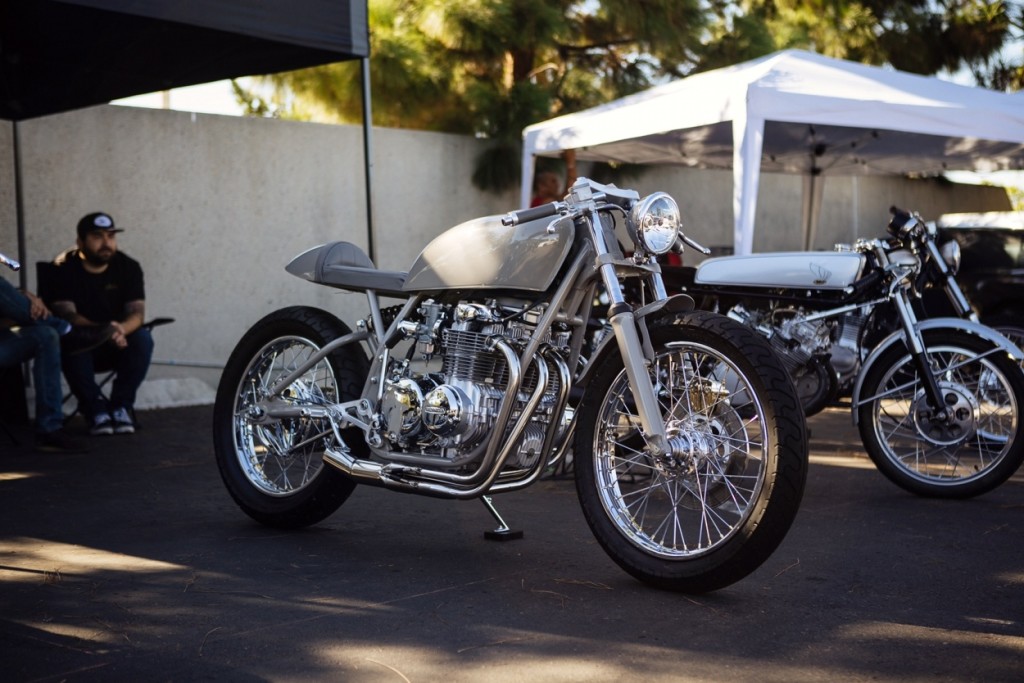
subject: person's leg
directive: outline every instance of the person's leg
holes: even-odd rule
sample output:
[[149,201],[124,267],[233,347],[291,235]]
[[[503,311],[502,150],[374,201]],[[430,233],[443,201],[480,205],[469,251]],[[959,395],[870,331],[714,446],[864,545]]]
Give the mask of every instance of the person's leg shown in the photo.
[[110,404],[113,411],[119,408],[124,408],[131,412],[134,407],[137,391],[145,378],[152,358],[154,344],[150,330],[143,327],[127,337],[128,346],[118,351],[115,367],[117,371],[110,396]]
[[63,423],[60,352],[59,336],[56,331],[51,327],[29,325],[19,328],[16,333],[21,339],[30,341],[34,349],[33,374],[35,385],[36,427],[38,432],[47,433],[62,429]]
[[63,355],[61,361],[65,378],[72,392],[78,401],[79,408],[87,420],[93,420],[97,415],[109,412],[109,408],[100,388],[95,380],[95,370],[94,355],[105,349],[100,349],[96,351],[71,355],[67,354]]
[[0,318],[7,318],[19,324],[27,324],[32,322],[30,311],[30,301],[6,279],[0,278]]
[[10,330],[5,328],[0,328],[0,367],[11,367],[19,364],[31,358],[35,351],[35,343],[30,339],[23,339]]
[[60,379],[59,343],[57,332],[51,328],[40,326],[26,326],[19,329],[17,333],[5,329],[0,331],[0,366],[13,365],[34,358],[33,367],[36,395],[36,451],[67,453],[80,453],[88,450],[83,442],[67,435],[63,429],[62,398]]

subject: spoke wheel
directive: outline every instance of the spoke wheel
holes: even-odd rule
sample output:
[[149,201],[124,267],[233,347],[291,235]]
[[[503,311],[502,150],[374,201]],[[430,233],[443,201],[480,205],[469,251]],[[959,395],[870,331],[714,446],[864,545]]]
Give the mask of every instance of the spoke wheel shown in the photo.
[[792,376],[796,390],[804,410],[805,416],[810,417],[822,411],[835,400],[839,392],[839,382],[838,375],[827,360],[823,361],[814,359]]
[[991,490],[1011,476],[1024,458],[1019,401],[1024,391],[1024,374],[1013,360],[979,337],[950,330],[932,330],[924,335],[928,361],[943,398],[943,411],[936,412],[930,404],[911,355],[901,346],[888,350],[867,372],[861,394],[865,399],[858,407],[858,424],[866,449],[880,471],[896,484],[918,495],[964,499]]
[[606,359],[584,396],[576,449],[576,484],[585,515],[600,543],[618,564],[641,580],[668,589],[696,592],[716,589],[742,578],[762,563],[780,542],[795,515],[806,475],[805,425],[793,385],[767,343],[750,330],[724,317],[697,311],[651,330],[656,354],[650,370],[668,439],[669,453],[658,453],[644,431],[621,359]]
[[[369,365],[360,348],[345,346],[298,373],[281,392],[271,395],[276,384],[298,372],[327,342],[349,333],[349,328],[328,313],[307,307],[294,307],[274,312],[254,325],[240,341],[227,364],[219,385],[214,411],[214,446],[220,473],[231,496],[248,515],[267,525],[289,528],[317,523],[336,510],[350,495],[356,484],[323,462],[323,451],[337,441],[329,418],[321,414],[298,415],[303,408],[322,410],[359,396]],[[344,446],[360,454],[367,451],[359,431],[346,430]],[[272,418],[267,411],[291,410],[295,416]]]
[[[251,484],[270,496],[289,495],[309,485],[324,466],[322,452],[333,440],[330,422],[325,418],[297,417],[284,420],[264,421],[259,418],[259,405],[268,398],[270,388],[287,376],[318,351],[319,347],[308,339],[292,336],[275,339],[264,347],[253,359],[240,384],[234,412],[235,450],[243,472]],[[338,400],[337,381],[329,362],[322,359],[291,383],[276,403],[291,406],[328,406]]]
[[[1021,325],[1020,316],[1008,315],[994,315],[996,316],[987,317],[981,322],[1002,334],[1019,348],[1024,349],[1024,326]],[[1019,363],[1024,370],[1024,359]]]

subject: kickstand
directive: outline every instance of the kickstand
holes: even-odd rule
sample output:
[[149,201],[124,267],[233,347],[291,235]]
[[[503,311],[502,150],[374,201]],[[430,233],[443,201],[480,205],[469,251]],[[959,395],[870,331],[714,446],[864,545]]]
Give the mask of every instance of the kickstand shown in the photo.
[[484,495],[480,497],[484,505],[497,522],[499,526],[495,530],[483,532],[485,539],[489,540],[504,541],[515,540],[523,538],[523,532],[520,530],[511,530],[496,509],[490,496]]

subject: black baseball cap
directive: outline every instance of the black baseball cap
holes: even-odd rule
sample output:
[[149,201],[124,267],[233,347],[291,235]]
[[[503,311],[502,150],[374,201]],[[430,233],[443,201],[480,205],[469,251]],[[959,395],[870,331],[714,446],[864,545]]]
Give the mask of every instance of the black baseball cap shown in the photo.
[[95,212],[85,216],[78,222],[77,229],[78,238],[84,238],[87,234],[98,231],[104,231],[110,233],[116,233],[123,232],[123,229],[116,228],[114,220],[109,214],[101,212]]

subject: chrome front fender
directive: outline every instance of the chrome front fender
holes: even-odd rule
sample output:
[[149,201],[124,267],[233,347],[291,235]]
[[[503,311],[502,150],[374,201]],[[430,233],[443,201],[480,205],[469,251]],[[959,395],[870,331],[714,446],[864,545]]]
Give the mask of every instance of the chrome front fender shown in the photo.
[[[1024,359],[1024,352],[1006,337],[997,331],[982,324],[961,318],[942,317],[927,319],[919,322],[915,328],[920,332],[939,328],[954,329],[974,335],[1003,349],[1012,358],[1019,363]],[[863,380],[881,355],[895,344],[904,340],[904,330],[897,330],[885,338],[868,356],[858,374],[851,398],[852,410],[854,424],[858,424],[858,410]]]

